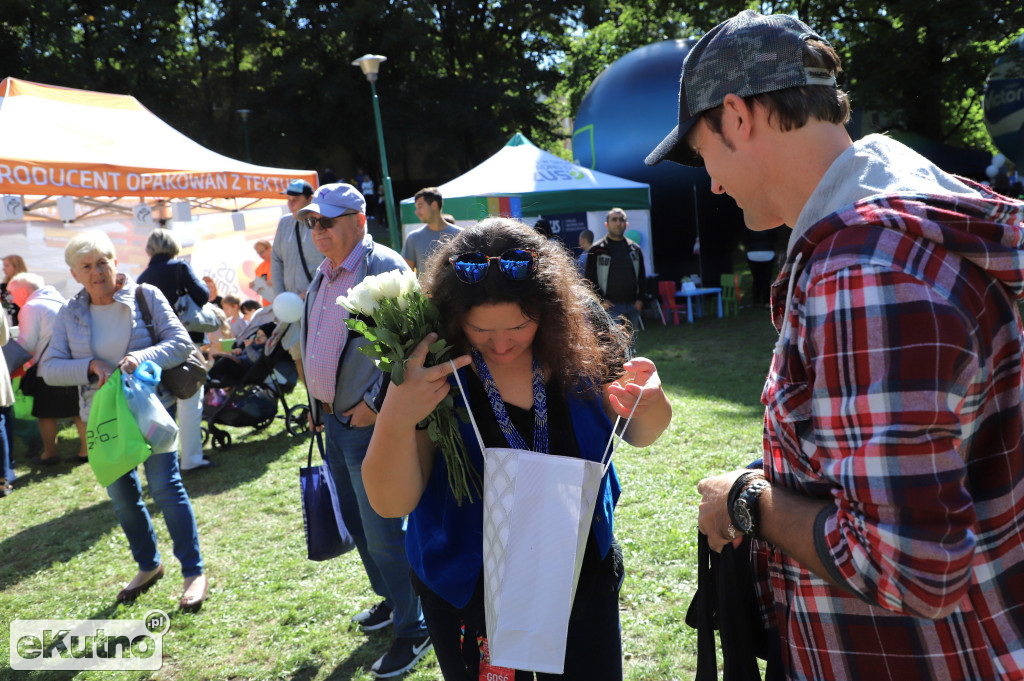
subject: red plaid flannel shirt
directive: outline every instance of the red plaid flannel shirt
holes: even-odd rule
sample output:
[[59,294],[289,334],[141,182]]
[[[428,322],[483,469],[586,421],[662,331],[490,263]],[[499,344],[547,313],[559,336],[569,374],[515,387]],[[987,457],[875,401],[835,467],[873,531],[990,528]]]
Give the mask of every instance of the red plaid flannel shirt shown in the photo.
[[767,621],[778,627],[789,678],[870,681],[878,679],[1024,679],[1024,390],[1021,322],[1016,300],[1024,291],[1024,204],[989,194],[982,199],[923,196],[873,197],[819,221],[795,244],[773,290],[773,316],[781,333],[765,388],[765,473],[774,485],[834,503],[818,516],[814,536],[817,552],[832,577],[849,591],[833,587],[772,546],[755,541],[755,569]]

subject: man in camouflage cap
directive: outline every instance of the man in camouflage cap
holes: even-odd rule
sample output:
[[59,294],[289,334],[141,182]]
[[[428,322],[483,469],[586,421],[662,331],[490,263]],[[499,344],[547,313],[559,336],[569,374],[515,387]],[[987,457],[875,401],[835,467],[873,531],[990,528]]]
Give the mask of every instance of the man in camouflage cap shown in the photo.
[[1016,299],[1024,293],[1024,203],[999,196],[977,183],[949,175],[907,147],[879,134],[852,141],[843,125],[849,117],[849,100],[835,84],[841,61],[828,42],[794,17],[745,11],[709,31],[687,55],[680,80],[679,124],[646,159],[652,165],[666,159],[708,169],[712,191],[733,196],[752,231],[793,226],[785,263],[772,291],[772,318],[780,334],[762,398],[766,408],[762,470],[739,470],[701,480],[698,526],[716,552],[750,538],[755,588],[769,607],[766,627],[776,630],[784,674],[791,679],[1018,679],[1024,677],[1024,348]]

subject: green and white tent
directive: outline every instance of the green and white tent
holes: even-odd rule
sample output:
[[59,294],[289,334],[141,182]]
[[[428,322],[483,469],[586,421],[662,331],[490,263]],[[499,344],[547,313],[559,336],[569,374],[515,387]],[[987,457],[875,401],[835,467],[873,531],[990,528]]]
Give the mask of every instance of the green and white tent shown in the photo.
[[[599,240],[605,233],[604,222],[607,211],[614,206],[627,210],[631,227],[645,252],[648,269],[653,271],[650,231],[650,188],[648,184],[621,178],[576,165],[539,148],[517,132],[501,150],[470,171],[438,187],[444,199],[443,211],[452,215],[461,224],[471,223],[493,215],[511,215],[532,224],[536,218],[586,213],[588,226]],[[421,225],[414,212],[413,197],[401,201],[401,217],[404,235]]]

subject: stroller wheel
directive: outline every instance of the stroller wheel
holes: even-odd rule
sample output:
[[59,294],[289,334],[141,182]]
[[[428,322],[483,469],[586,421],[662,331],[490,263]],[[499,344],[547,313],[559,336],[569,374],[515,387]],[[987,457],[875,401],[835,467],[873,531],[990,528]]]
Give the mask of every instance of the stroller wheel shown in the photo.
[[258,432],[265,429],[274,422],[274,415],[263,420],[258,422],[253,426],[253,430]]
[[229,433],[225,431],[221,431],[213,433],[213,449],[219,451],[227,450],[231,445],[231,437]]
[[308,433],[308,420],[309,408],[305,405],[294,405],[286,412],[286,429],[288,433],[294,436],[300,436]]
[[206,426],[202,426],[201,429],[202,443],[205,447],[209,442],[210,436],[210,432]]

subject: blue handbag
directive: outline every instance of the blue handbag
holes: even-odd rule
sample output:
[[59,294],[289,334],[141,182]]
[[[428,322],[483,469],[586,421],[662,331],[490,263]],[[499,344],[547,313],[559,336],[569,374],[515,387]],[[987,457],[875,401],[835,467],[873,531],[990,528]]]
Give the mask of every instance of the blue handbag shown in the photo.
[[[311,440],[306,467],[300,467],[300,484],[304,525],[308,559],[316,561],[330,560],[355,548],[355,542],[343,519],[336,490],[325,458],[321,434],[317,432]],[[325,464],[312,466],[313,443],[315,439]]]

